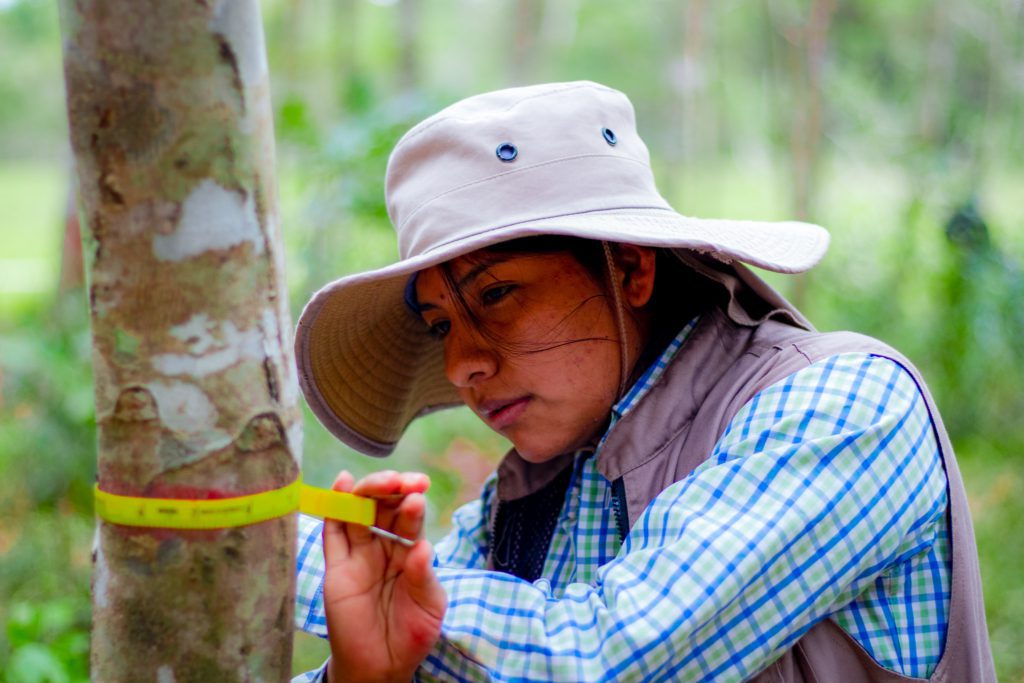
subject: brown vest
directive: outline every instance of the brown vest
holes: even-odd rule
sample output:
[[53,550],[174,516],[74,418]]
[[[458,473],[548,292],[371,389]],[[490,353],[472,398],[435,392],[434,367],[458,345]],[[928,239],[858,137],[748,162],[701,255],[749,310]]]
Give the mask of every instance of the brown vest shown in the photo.
[[[948,436],[926,386],[914,366],[896,351],[875,339],[847,332],[821,334],[812,331],[803,317],[766,284],[742,266],[723,267],[682,254],[683,261],[721,283],[729,292],[729,302],[704,314],[682,350],[648,394],[611,430],[598,455],[597,468],[610,482],[623,478],[630,527],[659,492],[685,477],[706,460],[734,415],[758,392],[818,360],[844,352],[864,352],[888,358],[904,367],[913,377],[925,398],[945,465],[948,482],[950,526],[953,553],[948,628],[942,657],[929,681],[956,683],[996,681],[986,625],[976,549],[964,488]],[[896,674],[877,665],[868,653],[830,618],[815,624],[789,651],[751,680],[789,682],[889,682],[921,680]],[[573,459],[570,453],[538,466],[524,462],[513,450],[499,466],[498,500],[515,500],[548,484]]]

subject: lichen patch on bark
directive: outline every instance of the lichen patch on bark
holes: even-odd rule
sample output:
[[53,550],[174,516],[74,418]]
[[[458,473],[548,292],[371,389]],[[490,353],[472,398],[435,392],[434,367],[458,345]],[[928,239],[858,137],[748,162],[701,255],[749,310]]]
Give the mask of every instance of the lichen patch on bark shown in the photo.
[[163,261],[180,261],[213,250],[221,250],[250,241],[257,254],[261,254],[266,250],[256,213],[255,204],[250,195],[241,196],[236,192],[227,189],[207,178],[198,184],[183,203],[181,215],[175,230],[169,234],[156,234],[153,239],[153,251],[157,258]]
[[231,440],[230,435],[216,427],[219,416],[217,408],[207,395],[197,384],[181,381],[155,381],[147,383],[146,387],[155,398],[162,424],[175,433],[195,451],[202,452],[222,447]]
[[233,46],[234,59],[240,80],[244,88],[251,88],[261,85],[268,77],[268,67],[265,52],[260,45],[253,45],[253,40],[258,36],[258,32],[252,30],[254,25],[258,27],[260,19],[251,4],[235,2],[228,0],[217,0],[209,26],[212,32],[222,35],[227,43]]
[[199,313],[184,324],[170,328],[170,334],[184,343],[188,353],[168,353],[154,355],[151,360],[154,369],[166,376],[188,376],[200,378],[223,370],[245,360],[255,360],[260,361],[264,358],[268,341],[260,326],[240,331],[231,320],[215,322],[205,313]]
[[287,428],[286,432],[288,440],[288,446],[292,451],[301,453],[303,448],[303,433],[301,421],[296,421]]

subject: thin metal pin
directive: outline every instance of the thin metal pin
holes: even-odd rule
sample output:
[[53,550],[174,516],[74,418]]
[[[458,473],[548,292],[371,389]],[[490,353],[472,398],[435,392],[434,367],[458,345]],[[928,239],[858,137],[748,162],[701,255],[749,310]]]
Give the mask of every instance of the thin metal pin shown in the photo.
[[369,529],[372,533],[378,536],[395,542],[407,547],[411,547],[415,545],[415,540],[408,539],[395,534],[375,526],[370,526]]

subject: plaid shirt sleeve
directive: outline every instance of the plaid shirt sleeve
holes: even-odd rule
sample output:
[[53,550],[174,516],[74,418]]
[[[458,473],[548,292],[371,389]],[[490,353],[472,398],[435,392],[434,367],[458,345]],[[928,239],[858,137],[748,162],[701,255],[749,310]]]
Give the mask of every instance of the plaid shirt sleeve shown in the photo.
[[442,568],[437,571],[450,599],[441,640],[421,668],[421,680],[595,681],[600,680],[742,680],[766,667],[818,621],[850,603],[884,573],[928,551],[934,543],[946,506],[946,481],[927,409],[912,377],[891,360],[860,354],[845,354],[816,363],[758,394],[734,417],[708,461],[688,477],[665,490],[644,510],[615,559],[601,568],[594,584],[572,584],[556,599],[543,578],[533,585],[510,576],[486,571]]

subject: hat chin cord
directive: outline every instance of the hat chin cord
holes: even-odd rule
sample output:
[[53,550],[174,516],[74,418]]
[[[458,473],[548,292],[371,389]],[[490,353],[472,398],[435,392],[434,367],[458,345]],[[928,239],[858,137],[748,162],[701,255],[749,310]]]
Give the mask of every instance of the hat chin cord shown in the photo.
[[614,304],[614,313],[619,335],[620,357],[620,380],[616,400],[622,397],[625,391],[628,376],[627,343],[624,316],[623,298],[620,285],[616,276],[617,270],[615,265],[611,247],[608,241],[602,240],[602,245],[608,268],[608,272]]

